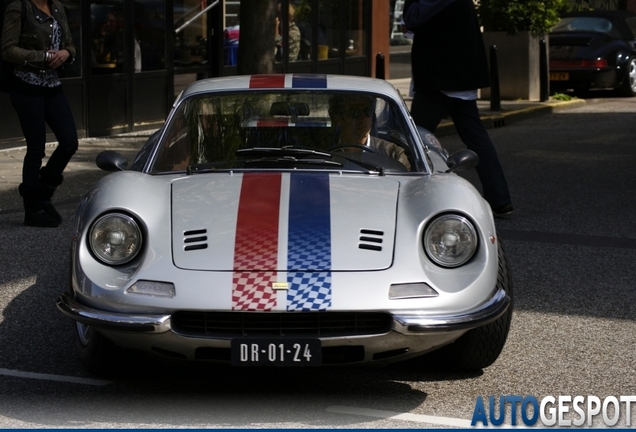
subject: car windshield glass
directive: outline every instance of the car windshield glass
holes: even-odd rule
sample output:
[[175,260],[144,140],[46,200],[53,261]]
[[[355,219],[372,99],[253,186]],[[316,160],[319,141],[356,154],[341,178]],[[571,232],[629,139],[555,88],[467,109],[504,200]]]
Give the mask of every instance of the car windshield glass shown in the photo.
[[605,18],[595,17],[568,17],[562,19],[553,27],[552,32],[594,32],[603,33],[617,37],[620,37],[620,35],[613,25],[611,21]]
[[314,92],[273,91],[269,92],[253,92],[217,93],[191,97],[182,101],[175,109],[151,165],[151,173],[182,171],[193,173],[234,169],[334,169],[367,172],[417,171],[422,163],[415,160],[414,142],[408,130],[405,117],[393,102],[378,95],[348,92]]

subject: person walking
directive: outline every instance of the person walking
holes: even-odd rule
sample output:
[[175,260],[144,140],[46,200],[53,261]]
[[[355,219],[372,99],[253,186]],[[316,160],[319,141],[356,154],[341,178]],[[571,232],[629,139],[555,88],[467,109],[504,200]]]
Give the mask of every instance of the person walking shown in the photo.
[[484,125],[480,119],[476,101],[478,89],[490,86],[487,56],[473,0],[406,0],[403,15],[405,26],[414,34],[411,54],[413,94],[411,113],[415,123],[433,133],[442,119],[450,115],[460,138],[467,147],[478,155],[479,162],[476,168],[482,187],[484,197],[491,207],[495,217],[509,216],[514,212],[506,179],[495,148]]
[[[19,193],[23,198],[25,214],[24,224],[28,226],[47,227],[58,227],[63,219],[51,203],[54,192],[63,181],[63,171],[78,148],[78,138],[75,124],[69,104],[63,92],[57,69],[64,64],[73,62],[76,53],[64,8],[58,0],[17,0],[6,6],[1,43],[1,51],[3,59],[15,65],[11,86],[10,99],[19,119],[27,148],[22,171],[22,182],[19,186]],[[47,123],[59,143],[46,164],[42,166],[45,155]]]

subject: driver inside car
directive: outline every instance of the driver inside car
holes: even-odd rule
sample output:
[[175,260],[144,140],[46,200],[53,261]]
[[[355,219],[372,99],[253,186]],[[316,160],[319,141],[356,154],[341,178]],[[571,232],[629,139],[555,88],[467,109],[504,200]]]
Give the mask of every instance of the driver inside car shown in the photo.
[[[375,106],[375,98],[370,96],[334,95],[329,101],[329,115],[338,140],[336,145],[349,151],[363,151],[362,146],[369,146],[373,152],[388,156],[399,161],[410,171],[411,165],[403,148],[393,143],[371,135],[372,123]],[[351,144],[351,148],[346,147]]]

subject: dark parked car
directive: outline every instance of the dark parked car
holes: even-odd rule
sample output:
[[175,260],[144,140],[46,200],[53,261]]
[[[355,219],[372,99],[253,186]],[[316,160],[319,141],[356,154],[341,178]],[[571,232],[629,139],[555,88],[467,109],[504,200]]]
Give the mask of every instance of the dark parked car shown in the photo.
[[550,53],[550,90],[567,90],[584,91],[595,88],[613,89],[626,96],[636,96],[636,13],[625,11],[584,11],[565,14],[549,35]]

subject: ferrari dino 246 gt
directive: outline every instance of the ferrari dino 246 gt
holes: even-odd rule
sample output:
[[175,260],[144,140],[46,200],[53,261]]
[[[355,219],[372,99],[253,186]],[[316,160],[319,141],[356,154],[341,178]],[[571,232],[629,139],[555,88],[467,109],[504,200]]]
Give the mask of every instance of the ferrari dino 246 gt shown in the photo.
[[122,155],[107,150],[98,156],[97,165],[110,172],[89,190],[77,210],[73,234],[70,290],[59,297],[58,308],[73,321],[75,345],[81,361],[91,372],[102,373],[120,360],[108,354],[117,347],[137,349],[184,360],[224,362],[239,366],[307,366],[397,362],[433,352],[458,369],[481,369],[495,362],[505,344],[512,315],[512,282],[490,208],[477,190],[454,171],[475,167],[478,157],[467,149],[449,155],[431,133],[415,125],[401,96],[390,83],[370,78],[325,75],[281,74],[204,79],[189,86],[177,99],[163,127],[151,136],[129,168]]

